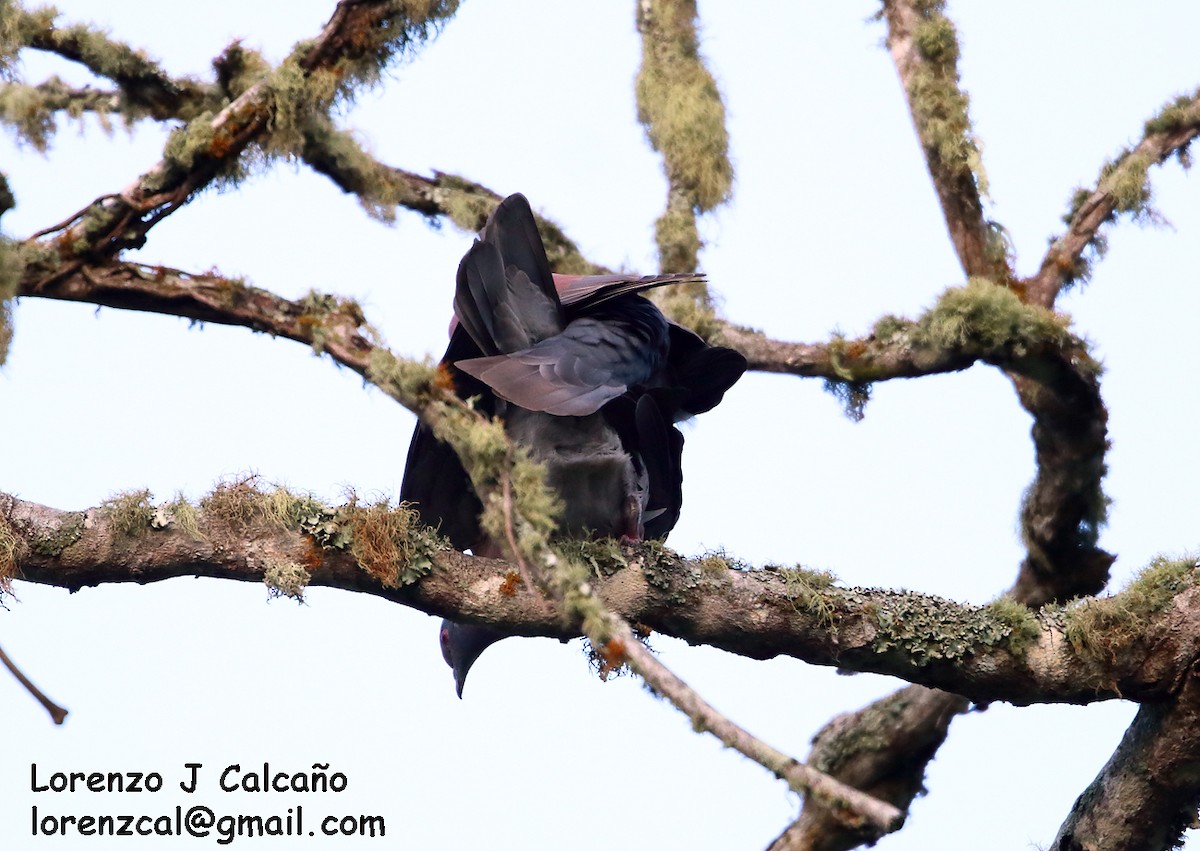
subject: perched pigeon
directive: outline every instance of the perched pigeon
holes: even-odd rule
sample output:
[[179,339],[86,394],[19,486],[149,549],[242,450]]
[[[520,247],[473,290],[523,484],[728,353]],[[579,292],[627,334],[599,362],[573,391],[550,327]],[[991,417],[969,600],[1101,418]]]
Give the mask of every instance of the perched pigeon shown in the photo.
[[[558,532],[563,537],[663,538],[676,525],[682,500],[682,435],[673,423],[712,409],[746,369],[745,358],[732,350],[708,346],[698,335],[670,321],[640,292],[657,286],[704,280],[693,274],[642,277],[552,275],[533,214],[523,194],[504,199],[459,265],[450,344],[442,360],[461,398],[477,397],[476,410],[503,419],[508,435],[546,466],[548,483],[557,490],[563,505]],[[456,454],[419,422],[410,445],[400,498],[417,506],[425,523],[438,526],[457,548],[480,555],[501,556],[500,548],[484,534],[477,521],[482,507]],[[443,655],[453,670],[459,697],[471,665],[485,648],[506,635],[490,629],[445,620],[440,635]]]

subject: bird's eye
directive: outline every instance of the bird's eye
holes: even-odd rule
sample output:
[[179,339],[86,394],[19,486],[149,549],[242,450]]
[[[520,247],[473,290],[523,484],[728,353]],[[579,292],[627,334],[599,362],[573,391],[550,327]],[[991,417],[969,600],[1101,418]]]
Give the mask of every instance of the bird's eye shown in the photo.
[[451,647],[449,631],[448,627],[441,627],[439,638],[443,657],[447,665],[453,666],[453,661],[451,657]]

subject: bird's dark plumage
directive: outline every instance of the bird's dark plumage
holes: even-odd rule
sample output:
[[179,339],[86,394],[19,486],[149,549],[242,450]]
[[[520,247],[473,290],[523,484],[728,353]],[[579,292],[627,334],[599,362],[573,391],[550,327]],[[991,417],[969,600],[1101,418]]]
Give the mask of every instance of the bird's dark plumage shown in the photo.
[[[477,410],[504,419],[508,436],[546,466],[548,484],[555,488],[563,504],[558,533],[564,537],[665,537],[678,520],[682,499],[682,435],[673,424],[714,407],[745,370],[745,358],[732,350],[708,346],[698,335],[670,321],[639,293],[658,286],[704,280],[701,275],[627,276],[553,276],[528,201],[519,193],[503,200],[459,265],[455,296],[456,323],[442,364],[451,374],[457,395],[476,399]],[[501,554],[478,526],[481,505],[456,454],[419,422],[410,445],[400,497],[417,506],[425,522],[439,527],[457,548],[489,555]],[[441,631],[442,653],[454,671],[459,697],[469,668],[484,648],[505,635],[490,629],[445,621]]]

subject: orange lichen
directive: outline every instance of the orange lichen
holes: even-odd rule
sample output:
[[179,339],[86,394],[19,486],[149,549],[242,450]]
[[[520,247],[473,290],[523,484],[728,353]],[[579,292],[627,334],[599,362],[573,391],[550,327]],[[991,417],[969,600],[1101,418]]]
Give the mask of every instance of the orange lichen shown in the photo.
[[450,392],[454,392],[454,380],[453,375],[447,365],[443,363],[439,363],[435,370],[433,384],[435,388],[443,391]]
[[600,649],[598,654],[599,666],[598,674],[602,681],[607,681],[608,677],[614,674],[625,663],[626,655],[625,643],[618,639],[609,639]]
[[224,158],[232,149],[235,141],[232,134],[222,128],[216,132],[210,144],[210,152],[216,159]]
[[518,571],[514,570],[510,570],[505,576],[501,583],[499,590],[502,596],[513,597],[516,593],[520,577]]
[[312,537],[308,537],[306,549],[304,554],[301,559],[301,563],[311,574],[321,567],[324,559],[323,550]]

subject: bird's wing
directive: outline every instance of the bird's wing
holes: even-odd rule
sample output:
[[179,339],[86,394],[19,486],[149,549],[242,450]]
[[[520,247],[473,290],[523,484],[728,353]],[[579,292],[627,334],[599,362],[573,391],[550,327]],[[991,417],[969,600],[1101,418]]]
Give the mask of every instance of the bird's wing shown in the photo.
[[512,267],[525,273],[531,281],[545,292],[547,298],[557,299],[556,290],[542,239],[529,203],[524,194],[516,193],[505,198],[493,212],[480,235],[481,240],[495,246],[503,258],[505,268]]
[[670,346],[665,370],[659,376],[658,386],[671,391],[674,406],[669,412],[664,411],[670,421],[679,421],[710,410],[720,403],[724,395],[747,369],[747,361],[738,351],[722,347],[711,346],[694,332],[674,322],[669,322],[669,334]]
[[648,539],[664,539],[679,520],[682,502],[682,451],[684,439],[682,433],[669,423],[653,394],[647,393],[638,398],[635,413],[637,441],[636,451],[647,473],[648,491],[643,517],[644,537]]
[[685,273],[642,277],[618,274],[597,276],[577,276],[554,274],[553,278],[562,305],[570,312],[575,314],[624,295],[641,292],[654,288],[668,285],[686,283],[703,283],[706,279],[705,275],[698,273]]
[[668,328],[666,320],[654,305],[644,299],[630,297],[570,322],[562,332],[523,350],[503,355],[455,361],[458,368],[485,384],[499,396],[523,408],[563,416],[583,416],[593,413],[634,385],[645,382],[660,368],[668,349]]
[[[399,496],[401,501],[415,505],[424,523],[434,526],[460,550],[477,549],[483,539],[478,520],[482,507],[458,456],[449,445],[436,438],[428,426],[418,420],[411,440]],[[443,368],[451,370],[457,395],[463,398],[477,397],[476,409],[488,416],[494,414],[495,398],[488,388],[469,376],[458,371],[453,365],[453,360],[480,355],[480,349],[461,326],[453,334],[442,363]]]
[[493,355],[520,350],[559,332],[564,324],[562,310],[532,213],[523,195],[513,195],[501,202],[482,233],[460,262],[456,284],[455,311],[462,324],[484,354]]

